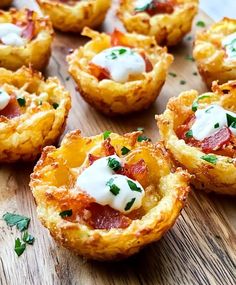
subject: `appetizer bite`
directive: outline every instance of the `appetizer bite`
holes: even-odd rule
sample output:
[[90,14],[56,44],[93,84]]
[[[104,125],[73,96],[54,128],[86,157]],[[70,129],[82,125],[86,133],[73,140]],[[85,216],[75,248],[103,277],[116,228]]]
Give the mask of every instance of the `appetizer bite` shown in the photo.
[[222,85],[218,85],[217,82],[213,82],[212,88],[212,92],[205,93],[200,95],[194,90],[184,92],[179,95],[179,97],[170,99],[164,114],[157,117],[160,133],[166,147],[172,154],[177,161],[195,176],[193,183],[197,189],[204,189],[208,191],[214,191],[223,194],[236,195],[236,102],[236,81],[230,81]]
[[233,80],[236,79],[236,20],[234,19],[225,18],[220,21],[214,24],[207,30],[203,32],[197,34],[194,47],[193,54],[197,64],[199,72],[207,85],[209,89],[213,81],[218,80],[220,84],[225,83],[229,80]]
[[167,53],[166,48],[162,48],[157,45],[154,38],[135,34],[124,34],[116,29],[111,35],[96,32],[86,27],[81,34],[92,38],[85,46],[80,47],[67,57],[69,65],[69,71],[76,82],[81,96],[90,104],[95,108],[104,113],[110,115],[125,114],[146,109],[156,100],[165,81],[168,68],[173,60],[173,56]]
[[53,37],[53,30],[50,21],[46,18],[39,16],[36,12],[26,9],[18,10],[14,9],[10,9],[10,11],[0,11],[0,66],[12,70],[16,70],[24,65],[28,66],[30,64],[34,69],[41,70],[47,66],[51,52],[51,45]]
[[118,12],[118,17],[120,18],[128,32],[134,32],[151,36],[155,36],[157,44],[171,46],[178,44],[181,40],[191,29],[193,19],[198,10],[198,0],[128,0],[121,0],[120,6]]
[[70,107],[70,95],[60,84],[56,78],[49,78],[45,81],[41,74],[25,67],[23,67],[15,72],[0,68],[0,162],[12,162],[20,160],[23,161],[34,160],[41,152],[44,146],[55,143],[63,130]]
[[9,6],[11,5],[12,1],[13,0],[1,0],[0,3],[0,8],[10,7]]
[[179,168],[175,169],[167,153],[161,144],[152,145],[149,141],[137,142],[141,132],[128,133],[123,136],[108,132],[92,137],[82,137],[79,131],[73,131],[64,138],[61,145],[58,149],[54,147],[46,147],[31,176],[30,185],[37,204],[38,217],[49,230],[52,236],[64,246],[87,258],[101,260],[119,259],[127,257],[139,251],[144,245],[157,240],[173,225],[181,210],[184,206],[187,195],[190,189],[188,185],[190,177],[188,173]]
[[54,28],[64,32],[80,32],[85,26],[92,27],[97,27],[102,23],[111,4],[111,0],[37,0],[38,3],[43,12],[44,13],[49,16],[53,24]]

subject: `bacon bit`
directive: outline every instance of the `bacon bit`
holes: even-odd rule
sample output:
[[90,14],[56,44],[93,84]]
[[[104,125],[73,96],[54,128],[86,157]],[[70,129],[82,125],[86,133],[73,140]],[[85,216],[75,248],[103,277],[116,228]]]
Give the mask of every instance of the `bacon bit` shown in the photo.
[[[175,2],[172,0],[166,0],[165,2],[161,2],[153,0],[151,5],[150,8],[146,9],[145,12],[149,14],[151,16],[158,14],[170,14],[174,12],[174,10]],[[139,13],[139,11],[136,11],[136,13]]]
[[111,208],[111,207],[107,206],[103,206],[96,203],[92,203],[87,209],[91,212],[91,216],[87,221],[88,224],[95,229],[104,229],[108,230],[114,228],[126,228],[130,225],[131,221],[128,217],[124,215],[120,212]]
[[89,154],[88,158],[90,166],[97,160],[101,157],[96,156],[92,154]]
[[16,117],[21,115],[21,110],[17,101],[16,97],[13,95],[11,95],[10,98],[10,100],[8,104],[4,109],[0,111],[0,116],[4,116],[8,118],[9,119]]
[[116,46],[120,46],[133,47],[128,44],[127,39],[124,33],[123,33],[117,29],[115,29],[111,35],[111,43],[112,47]]
[[146,70],[144,71],[149,72],[153,70],[153,66],[151,62],[146,55],[145,52],[141,51],[143,52],[140,52],[140,54],[143,58],[145,62],[146,66]]
[[229,128],[228,127],[224,127],[212,135],[206,138],[202,141],[201,146],[202,150],[206,153],[212,152],[214,150],[220,149],[222,146],[230,142],[231,134],[232,134]]
[[105,152],[105,156],[108,156],[116,154],[115,148],[111,145],[111,140],[110,138],[106,138],[108,139],[104,140],[103,145],[102,145]]
[[106,79],[110,79],[110,74],[108,70],[91,62],[89,62],[89,69],[90,73],[100,81]]
[[176,133],[178,138],[180,139],[184,139],[184,140],[188,139],[185,135],[187,131],[191,128],[194,122],[196,117],[195,116],[194,114],[192,115],[181,125],[177,127]]
[[22,36],[28,40],[30,41],[34,38],[35,34],[34,36],[35,30],[35,24],[33,20],[33,16],[34,12],[30,10],[27,10],[27,24],[25,28],[22,33]]

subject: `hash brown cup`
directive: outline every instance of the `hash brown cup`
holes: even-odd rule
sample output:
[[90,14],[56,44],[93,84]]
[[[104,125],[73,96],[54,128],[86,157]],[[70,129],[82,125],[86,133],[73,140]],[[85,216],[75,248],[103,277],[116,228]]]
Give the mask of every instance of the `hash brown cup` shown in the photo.
[[12,1],[13,0],[1,0],[0,4],[0,8],[10,7],[9,6],[11,5]]

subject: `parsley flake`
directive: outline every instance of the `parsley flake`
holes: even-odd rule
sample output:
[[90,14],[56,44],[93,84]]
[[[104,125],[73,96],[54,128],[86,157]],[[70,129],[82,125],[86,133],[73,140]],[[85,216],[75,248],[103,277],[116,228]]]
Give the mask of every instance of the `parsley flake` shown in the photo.
[[59,104],[55,102],[55,103],[52,104],[53,108],[56,109],[59,107]]
[[15,247],[14,249],[18,257],[25,251],[26,247],[26,243],[22,243],[20,239],[18,237],[15,241]]
[[26,105],[26,101],[25,98],[23,98],[19,97],[18,99],[17,97],[17,101],[20,106],[23,107]]
[[137,131],[144,131],[144,128],[143,127],[139,127],[138,126]]
[[59,213],[59,215],[63,218],[69,217],[72,216],[72,209],[68,209],[70,210],[65,210]]
[[185,85],[186,83],[186,81],[185,80],[181,80],[180,83],[181,85]]
[[138,136],[137,140],[138,142],[147,141],[151,141],[151,139],[146,136],[142,135],[141,135],[139,136]]
[[126,148],[128,147],[123,146],[121,149],[122,156],[123,155],[125,155],[130,152],[130,149]]
[[219,128],[219,123],[216,123],[214,126],[214,128]]
[[133,198],[126,204],[125,208],[125,212],[126,211],[130,210],[134,203],[136,199],[137,198]]
[[109,157],[108,160],[108,165],[113,171],[117,171],[121,169],[121,165],[119,161],[114,158]]
[[188,138],[192,138],[193,137],[193,133],[191,129],[185,133],[185,136]]
[[132,191],[142,192],[142,189],[136,185],[137,184],[130,180],[127,180],[127,182],[129,186]]
[[194,62],[195,61],[193,57],[189,55],[188,55],[184,58],[187,60]]
[[205,27],[206,26],[205,22],[200,20],[200,22],[199,20],[196,24],[196,26],[201,27]]
[[215,155],[212,155],[208,154],[210,155],[205,155],[201,156],[201,160],[202,159],[210,163],[215,165],[216,164],[218,159]]
[[208,98],[211,96],[209,95],[201,95],[197,97],[198,98],[194,100],[192,106],[192,111],[195,111],[193,112],[197,111],[199,104],[199,100],[203,99]]
[[227,113],[226,115],[227,119],[227,123],[228,127],[236,128],[236,117],[234,117],[231,115]]
[[111,131],[108,130],[104,132],[103,135],[104,140],[105,140],[110,136],[111,132]]
[[197,76],[199,74],[196,72],[191,73],[195,76]]
[[173,72],[169,72],[168,74],[173,77],[177,77],[177,74]]
[[105,184],[110,187],[110,191],[113,195],[117,196],[119,194],[120,190],[120,188],[113,183],[114,181],[114,179],[112,178]]
[[35,240],[35,238],[33,236],[28,233],[28,231],[25,231],[22,238],[23,241],[28,244],[33,245],[33,244]]
[[18,230],[22,231],[21,232],[27,229],[29,225],[30,219],[30,218],[16,214],[8,213],[8,212],[2,216],[7,225],[11,227],[16,226]]

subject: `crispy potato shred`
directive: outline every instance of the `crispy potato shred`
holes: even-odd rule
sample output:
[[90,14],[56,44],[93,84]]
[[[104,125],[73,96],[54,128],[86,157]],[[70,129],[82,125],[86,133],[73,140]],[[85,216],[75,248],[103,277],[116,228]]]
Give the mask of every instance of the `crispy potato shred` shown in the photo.
[[118,16],[123,23],[128,32],[134,32],[155,37],[158,44],[163,45],[171,46],[175,45],[180,42],[183,37],[191,30],[192,22],[194,17],[197,13],[198,9],[198,0],[168,0],[163,3],[154,3],[159,1],[154,0],[150,8],[141,10],[142,11],[135,10],[135,0],[122,0],[118,12]]
[[12,0],[1,0],[0,3],[0,8],[4,8],[8,7],[12,4]]
[[[200,95],[194,90],[183,92],[178,97],[169,99],[166,110],[163,115],[157,116],[157,121],[161,136],[167,149],[179,163],[193,175],[192,184],[198,189],[203,189],[207,191],[212,191],[223,194],[236,195],[236,165],[235,161],[236,155],[236,140],[234,135],[226,128],[221,129],[217,134],[201,141],[195,141],[194,139],[186,137],[186,132],[194,119],[194,112],[192,106],[194,102],[198,102],[198,108],[204,108],[211,104],[218,104],[227,110],[236,112],[236,81],[230,81],[219,86],[217,82],[213,82],[212,88],[212,92],[205,93]],[[212,163],[203,159],[206,154],[211,155],[214,160]]]
[[20,160],[25,161],[34,160],[41,152],[44,146],[54,144],[64,129],[65,123],[70,107],[70,95],[60,84],[57,78],[49,78],[45,81],[40,73],[25,67],[23,67],[15,72],[0,68],[0,85],[1,89],[8,93],[11,99],[7,107],[0,111],[0,162],[12,162]]
[[[86,27],[81,34],[92,39],[88,43],[74,51],[67,59],[69,66],[69,71],[77,84],[81,96],[92,106],[98,110],[108,115],[126,114],[148,108],[156,99],[165,81],[168,69],[173,60],[173,56],[167,53],[167,49],[159,47],[156,43],[154,37],[145,36],[141,35],[124,33],[116,30],[110,35],[103,33],[99,33]],[[96,67],[92,68],[90,63],[94,56],[104,50],[116,45],[130,47],[141,54],[144,58],[146,63],[146,71],[140,75],[133,78],[124,83],[116,82],[107,78],[107,73],[103,70],[97,70]]]
[[111,4],[111,0],[91,0],[85,1],[71,0],[67,1],[61,0],[36,0],[42,10],[44,14],[49,16],[52,22],[54,27],[59,30],[65,32],[81,32],[85,26],[90,27],[97,27],[102,23]]
[[2,67],[12,70],[16,70],[24,65],[27,66],[31,65],[34,69],[39,70],[43,70],[47,65],[49,61],[51,53],[51,45],[53,38],[53,30],[50,22],[47,18],[39,16],[36,12],[27,9],[17,10],[12,8],[10,11],[0,11],[0,23],[11,23],[23,28],[24,28],[24,32],[23,36],[27,41],[25,45],[21,46],[12,46],[6,45],[0,42],[0,62]]
[[[51,147],[45,148],[39,161],[35,167],[31,179],[30,185],[37,203],[37,210],[39,218],[49,230],[52,236],[64,246],[79,254],[91,259],[104,260],[125,258],[133,254],[146,244],[159,239],[173,224],[184,206],[187,195],[190,189],[188,185],[191,176],[180,168],[175,168],[168,154],[160,143],[155,145],[146,141],[140,142],[136,141],[141,132],[128,133],[123,136],[113,133],[108,138],[104,140],[103,134],[92,137],[82,137],[79,131],[73,131],[65,136],[59,148]],[[116,153],[126,162],[122,173],[139,181],[146,191],[141,207],[126,215],[106,206],[99,205],[83,191],[75,186],[76,181],[81,172],[97,159]],[[124,146],[130,150],[128,154],[122,155],[122,150]],[[71,214],[62,216],[62,212]]]
[[224,47],[222,45],[222,40],[227,36],[235,32],[236,30],[236,19],[224,18],[218,22],[213,24],[208,30],[201,32],[197,34],[194,46],[193,55],[195,59],[200,73],[203,79],[209,88],[214,80],[218,80],[220,84],[225,83],[230,80],[234,80],[236,77],[236,60],[232,61],[228,60]]

